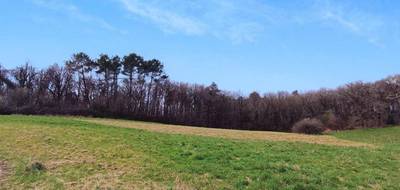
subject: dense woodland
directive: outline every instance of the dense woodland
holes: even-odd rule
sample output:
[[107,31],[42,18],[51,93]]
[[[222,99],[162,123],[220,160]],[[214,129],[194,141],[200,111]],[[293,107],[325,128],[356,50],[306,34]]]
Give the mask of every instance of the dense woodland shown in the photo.
[[28,64],[23,65],[14,69],[6,69],[0,65],[0,114],[39,114],[84,115],[103,117],[113,117],[178,124],[219,128],[282,131],[290,131],[294,123],[306,118],[318,118],[329,128],[333,130],[372,127],[382,127],[388,124],[400,124],[400,76],[394,76],[372,83],[357,82],[348,84],[333,90],[322,89],[317,91],[302,93],[296,91],[291,93],[286,92],[272,93],[261,95],[256,92],[246,96],[220,90],[215,83],[208,86],[181,83],[170,81],[164,70],[163,64],[157,59],[145,60],[140,56],[133,53],[123,57],[115,56],[111,57],[103,54],[94,60],[84,53],[76,53],[63,65],[54,64],[46,69],[39,70]]

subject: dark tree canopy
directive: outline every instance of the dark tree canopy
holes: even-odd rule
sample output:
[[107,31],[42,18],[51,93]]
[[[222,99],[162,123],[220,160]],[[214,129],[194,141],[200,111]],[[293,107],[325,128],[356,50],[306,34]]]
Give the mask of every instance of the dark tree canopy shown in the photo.
[[332,90],[321,89],[317,91],[302,93],[295,91],[291,93],[285,92],[273,93],[262,95],[254,91],[248,96],[241,96],[219,89],[216,83],[206,86],[174,82],[169,80],[162,62],[156,59],[145,60],[140,55],[132,53],[123,57],[102,54],[94,60],[85,53],[80,52],[72,56],[63,66],[55,64],[50,66],[46,69],[39,70],[27,63],[14,69],[8,70],[0,65],[0,113],[89,115],[103,117],[112,117],[162,122],[167,123],[222,128],[256,130],[291,131],[293,124],[308,118],[321,121],[325,127],[335,130],[369,127],[382,127],[388,124],[400,124],[400,76],[394,76],[372,83],[355,82]]

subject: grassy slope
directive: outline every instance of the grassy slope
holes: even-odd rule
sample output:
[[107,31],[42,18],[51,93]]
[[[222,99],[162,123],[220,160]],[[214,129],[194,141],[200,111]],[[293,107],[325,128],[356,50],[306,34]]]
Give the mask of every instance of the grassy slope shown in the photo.
[[[25,189],[35,187],[48,189],[81,188],[89,189],[110,187],[120,189],[151,187],[164,189],[169,188],[188,189],[192,188],[201,189],[351,189],[359,188],[376,189],[399,189],[400,169],[400,128],[392,128],[343,132],[333,134],[340,138],[376,144],[379,148],[362,148],[319,145],[294,142],[282,142],[220,139],[218,138],[158,133],[135,129],[110,127],[74,120],[70,118],[51,117],[0,116],[0,160],[5,160],[11,166],[12,172],[3,188]],[[30,172],[25,169],[33,160],[46,164],[47,172]]]
[[263,131],[253,131],[235,130],[219,129],[199,127],[194,127],[174,125],[169,125],[146,122],[142,122],[125,120],[105,119],[95,118],[79,118],[79,120],[102,125],[112,126],[126,128],[142,129],[148,131],[164,133],[171,134],[179,134],[224,138],[228,139],[245,140],[260,140],[292,142],[305,142],[315,144],[333,145],[340,146],[344,146],[361,147],[359,146],[375,147],[375,145],[353,141],[345,140],[337,138],[333,136],[323,135],[304,135],[292,133],[271,132]]

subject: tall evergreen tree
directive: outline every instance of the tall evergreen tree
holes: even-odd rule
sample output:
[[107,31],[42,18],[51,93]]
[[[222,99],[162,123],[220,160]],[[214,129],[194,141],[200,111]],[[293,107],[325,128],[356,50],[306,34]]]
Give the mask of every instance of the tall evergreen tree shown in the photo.
[[138,104],[134,100],[134,88],[135,84],[137,81],[138,74],[138,70],[141,65],[143,65],[144,59],[140,56],[134,53],[131,53],[123,58],[122,64],[123,66],[122,74],[126,76],[128,78],[124,80],[124,82],[127,90],[128,100],[128,110],[132,112],[132,108],[135,113],[138,106],[137,105],[133,105],[134,103]]
[[78,97],[82,97],[83,101],[86,106],[89,106],[91,102],[91,98],[90,97],[93,83],[92,79],[91,72],[95,66],[95,64],[93,60],[86,54],[82,52],[79,53],[75,54],[74,54],[70,60],[66,62],[67,66],[72,69],[72,71],[76,72],[78,76]]

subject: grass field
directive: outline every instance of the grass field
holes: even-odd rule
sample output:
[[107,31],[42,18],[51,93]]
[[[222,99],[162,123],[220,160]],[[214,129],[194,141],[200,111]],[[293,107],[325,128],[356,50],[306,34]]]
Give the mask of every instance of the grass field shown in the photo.
[[[61,117],[29,116],[0,116],[0,189],[27,189],[31,188],[42,189],[400,189],[400,127],[394,127],[340,132],[322,136],[312,136],[267,132],[250,132],[227,130],[196,128],[119,120]],[[29,169],[33,162],[42,163],[46,169],[42,170]]]

